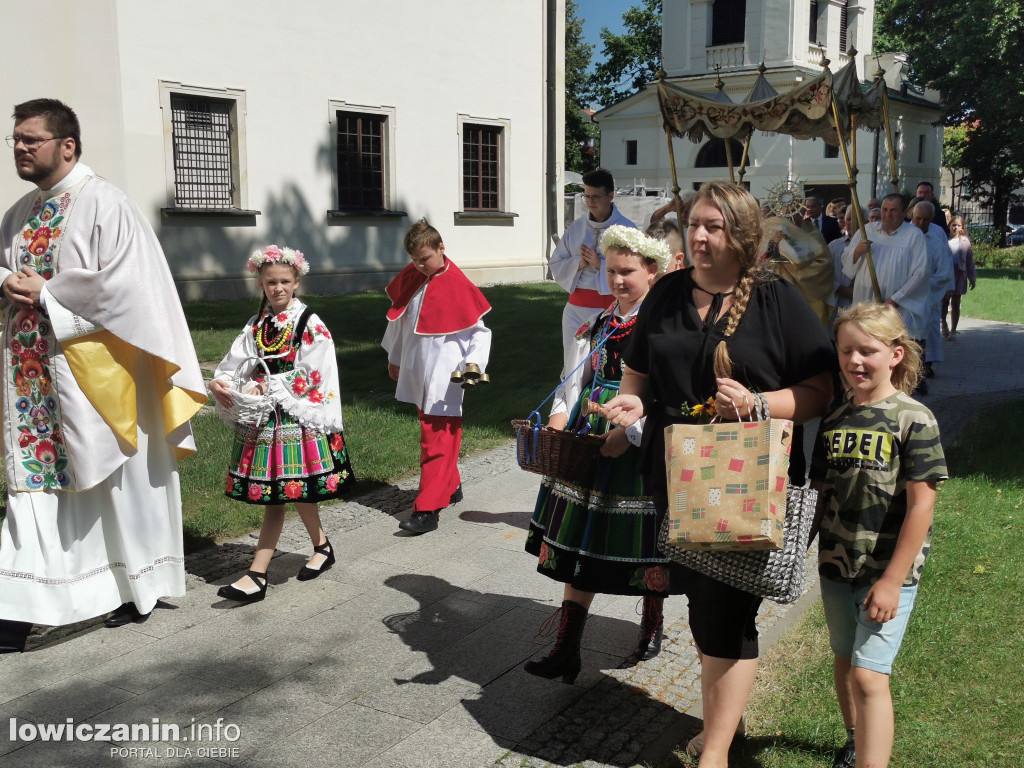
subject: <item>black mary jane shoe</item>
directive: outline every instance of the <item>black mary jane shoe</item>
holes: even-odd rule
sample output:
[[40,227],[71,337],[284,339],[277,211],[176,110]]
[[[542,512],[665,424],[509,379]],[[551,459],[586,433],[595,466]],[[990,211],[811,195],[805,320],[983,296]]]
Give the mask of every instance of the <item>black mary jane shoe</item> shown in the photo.
[[260,601],[265,598],[267,590],[267,576],[266,572],[261,573],[249,570],[246,574],[258,587],[257,591],[252,593],[248,593],[232,585],[222,586],[217,593],[219,597],[237,601],[243,603],[250,603]]
[[450,498],[449,505],[453,505],[460,502],[464,500],[464,495],[461,483],[452,494]]
[[104,625],[108,628],[114,628],[126,625],[130,623],[140,624],[146,622],[152,613],[140,613],[134,602],[128,602],[121,605],[106,618]]
[[439,511],[423,511],[421,512],[414,512],[408,521],[403,521],[399,523],[399,528],[415,534],[423,534],[438,529]]
[[312,568],[307,565],[302,566],[296,577],[298,581],[308,581],[316,578],[324,572],[328,570],[335,564],[336,560],[334,552],[329,540],[325,536],[325,543],[314,547],[314,552],[325,555],[326,558],[318,568]]

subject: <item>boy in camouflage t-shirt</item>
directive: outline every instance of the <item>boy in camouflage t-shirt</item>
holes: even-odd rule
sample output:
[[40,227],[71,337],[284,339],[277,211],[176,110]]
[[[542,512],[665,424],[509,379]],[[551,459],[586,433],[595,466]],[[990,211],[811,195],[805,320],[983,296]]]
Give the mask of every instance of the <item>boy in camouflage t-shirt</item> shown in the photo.
[[889,682],[893,662],[905,632],[930,544],[932,517],[937,484],[948,477],[937,422],[930,410],[910,397],[920,375],[920,348],[910,340],[896,310],[883,304],[859,304],[841,313],[835,327],[841,371],[850,399],[822,421],[812,460],[811,481],[819,490],[819,570],[823,603],[832,646],[837,697],[848,733],[847,743],[839,752],[832,768],[853,768],[859,752],[862,764],[886,766],[891,753],[894,727]]
[[[819,536],[819,573],[821,578],[870,586],[881,578],[891,563],[907,509],[907,480],[939,482],[947,478],[946,469],[937,421],[928,408],[900,391],[884,400],[863,407],[847,402],[823,420],[812,460],[811,479],[823,483],[822,503],[824,507]],[[919,582],[930,544],[930,527],[902,584],[909,587]]]

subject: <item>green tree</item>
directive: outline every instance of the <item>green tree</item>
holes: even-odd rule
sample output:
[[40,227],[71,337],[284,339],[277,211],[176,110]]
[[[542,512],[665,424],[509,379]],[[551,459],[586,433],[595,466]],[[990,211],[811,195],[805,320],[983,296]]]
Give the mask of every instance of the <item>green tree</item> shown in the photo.
[[971,127],[966,124],[952,126],[946,126],[943,133],[942,162],[943,166],[949,170],[951,175],[951,204],[954,211],[960,207],[960,198],[963,181],[965,162],[964,158],[967,148],[969,134]]
[[583,110],[587,103],[588,73],[594,46],[585,42],[583,36],[583,20],[577,16],[578,6],[575,0],[566,0],[565,51],[565,169],[582,173],[597,167],[597,151],[587,152],[588,148],[597,141],[599,133],[597,126]]
[[654,80],[661,63],[662,25],[662,0],[642,0],[641,4],[632,7],[622,15],[626,31],[620,35],[614,34],[605,27],[601,33],[604,60],[596,65],[590,91],[591,98],[596,103],[607,106],[637,92],[647,83]]
[[1020,0],[877,0],[875,24],[875,50],[900,50],[907,53],[914,78],[939,90],[943,96],[943,122],[950,127],[970,123],[960,162],[965,179],[981,199],[992,204],[997,231],[1003,231],[1012,194],[1024,180],[1024,70],[1018,65],[1024,58],[1024,2]]

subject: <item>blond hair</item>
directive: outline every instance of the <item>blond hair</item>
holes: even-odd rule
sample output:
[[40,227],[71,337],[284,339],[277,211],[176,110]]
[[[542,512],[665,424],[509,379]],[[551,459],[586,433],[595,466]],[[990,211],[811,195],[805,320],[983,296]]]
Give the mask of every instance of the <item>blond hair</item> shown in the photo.
[[[691,210],[702,202],[708,202],[720,211],[725,224],[724,233],[727,246],[737,255],[740,263],[740,275],[732,294],[733,302],[727,316],[726,339],[734,334],[744,315],[756,283],[767,279],[767,274],[758,267],[759,246],[761,242],[763,221],[759,204],[746,188],[737,184],[722,181],[704,182],[695,196]],[[717,345],[714,355],[714,367],[716,378],[731,378],[732,364],[725,339]]]
[[[890,377],[893,386],[909,395],[913,393],[923,376],[922,349],[910,336],[897,310],[891,305],[861,302],[839,312],[833,326],[833,332],[837,338],[839,330],[843,325],[852,324],[868,335],[887,345],[891,348],[902,347],[904,351],[903,357],[891,372]],[[846,392],[851,392],[851,387],[843,376],[843,385]]]

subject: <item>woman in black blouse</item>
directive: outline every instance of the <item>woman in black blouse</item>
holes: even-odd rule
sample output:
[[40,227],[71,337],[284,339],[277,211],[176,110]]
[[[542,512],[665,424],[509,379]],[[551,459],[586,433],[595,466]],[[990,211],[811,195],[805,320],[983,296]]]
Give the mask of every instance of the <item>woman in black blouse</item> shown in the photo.
[[[756,392],[765,396],[771,416],[801,423],[824,414],[831,399],[835,355],[830,339],[816,316],[794,287],[756,267],[761,235],[761,214],[755,199],[742,186],[721,182],[704,183],[691,209],[687,236],[692,267],[666,276],[652,288],[639,314],[618,397],[609,402],[603,412],[613,423],[627,427],[646,414],[642,451],[650,489],[662,516],[668,507],[665,471],[664,426],[689,421],[689,408],[713,396],[720,419],[751,418]],[[755,619],[762,599],[684,568],[691,630],[702,658],[703,744],[700,767],[727,766],[728,751],[756,673],[758,649]]]

